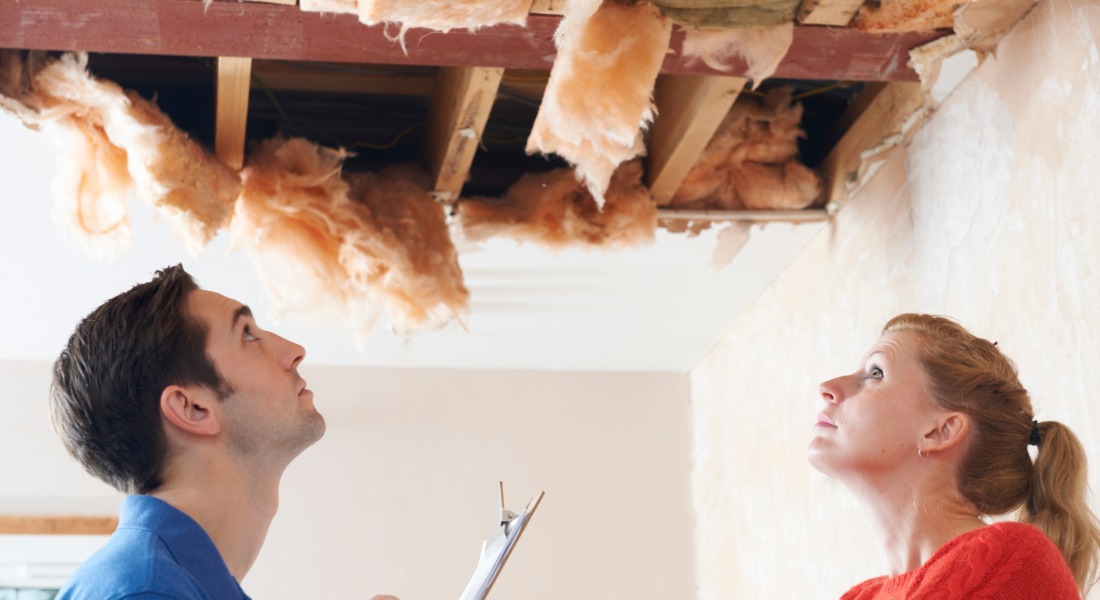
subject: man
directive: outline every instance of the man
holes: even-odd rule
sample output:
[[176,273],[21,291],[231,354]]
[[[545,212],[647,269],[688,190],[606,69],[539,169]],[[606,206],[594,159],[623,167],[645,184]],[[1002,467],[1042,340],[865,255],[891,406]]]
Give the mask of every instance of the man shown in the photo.
[[247,599],[239,584],[256,560],[278,505],[279,481],[286,467],[300,453],[322,437],[326,423],[313,404],[313,395],[297,370],[305,355],[305,349],[257,326],[248,307],[216,293],[201,290],[180,265],[159,271],[153,280],[107,301],[79,324],[55,365],[50,408],[55,429],[67,449],[89,472],[130,495],[121,503],[119,528],[104,547],[80,567],[57,596],[58,600],[168,598],[187,600]]

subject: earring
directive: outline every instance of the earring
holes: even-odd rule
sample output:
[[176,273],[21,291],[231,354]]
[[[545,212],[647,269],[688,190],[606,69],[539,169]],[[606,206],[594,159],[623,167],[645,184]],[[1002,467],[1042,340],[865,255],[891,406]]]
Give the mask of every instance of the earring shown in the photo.
[[922,450],[918,444],[918,455],[922,460],[926,460],[928,456],[928,454],[926,453],[922,454]]

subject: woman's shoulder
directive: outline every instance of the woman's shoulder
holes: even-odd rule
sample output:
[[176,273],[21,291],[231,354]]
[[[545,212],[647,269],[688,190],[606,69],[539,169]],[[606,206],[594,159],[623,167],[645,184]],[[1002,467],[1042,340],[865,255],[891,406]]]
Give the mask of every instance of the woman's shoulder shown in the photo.
[[841,600],[868,600],[876,598],[895,597],[929,600],[953,598],[1002,598],[1007,600],[1022,598],[1078,599],[1078,592],[1069,569],[1056,546],[1038,529],[1031,525],[1013,522],[1003,522],[983,527],[958,536],[943,546],[919,569],[891,578],[881,577],[862,582],[844,595]]
[[946,545],[927,565],[926,583],[934,587],[945,587],[980,598],[987,597],[1012,598],[1078,598],[1075,582],[1059,550],[1042,531],[1031,525],[1014,522],[1002,522],[987,526],[957,537]]

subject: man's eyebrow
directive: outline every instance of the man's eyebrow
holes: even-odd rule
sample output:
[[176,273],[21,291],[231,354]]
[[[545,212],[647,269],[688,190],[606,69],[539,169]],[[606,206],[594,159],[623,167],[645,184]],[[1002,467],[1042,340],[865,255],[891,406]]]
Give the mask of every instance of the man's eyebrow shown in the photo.
[[230,333],[232,334],[236,329],[238,321],[243,317],[252,317],[252,312],[249,306],[245,305],[242,305],[234,312],[231,324]]

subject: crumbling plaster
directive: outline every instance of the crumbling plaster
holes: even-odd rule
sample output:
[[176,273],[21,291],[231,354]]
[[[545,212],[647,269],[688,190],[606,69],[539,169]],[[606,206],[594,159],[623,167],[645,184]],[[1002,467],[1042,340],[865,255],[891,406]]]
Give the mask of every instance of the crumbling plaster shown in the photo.
[[836,598],[856,582],[885,573],[885,563],[867,519],[848,490],[810,468],[804,456],[819,405],[816,384],[852,370],[887,320],[900,312],[917,311],[955,316],[980,335],[996,341],[1019,364],[1024,384],[1031,390],[1039,418],[1069,423],[1086,444],[1093,487],[1100,486],[1100,190],[1100,3],[1044,0],[1021,22],[939,108],[906,148],[899,148],[835,218],[737,320],[691,375],[693,412],[693,499],[696,516],[696,571],[699,600],[750,598]]

